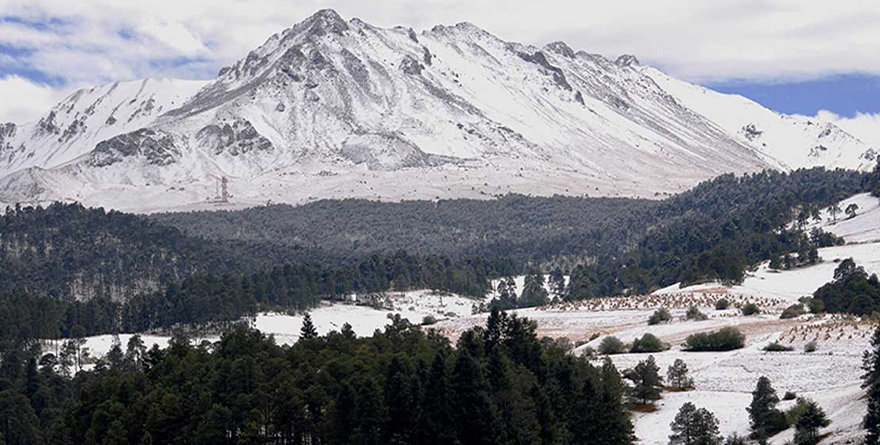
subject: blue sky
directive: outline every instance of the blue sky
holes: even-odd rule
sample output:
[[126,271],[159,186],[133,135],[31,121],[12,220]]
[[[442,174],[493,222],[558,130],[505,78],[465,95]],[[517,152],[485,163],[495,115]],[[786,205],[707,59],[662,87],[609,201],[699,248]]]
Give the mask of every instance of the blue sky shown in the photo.
[[857,113],[880,113],[880,76],[853,74],[849,75],[836,75],[813,80],[799,81],[756,82],[743,81],[709,82],[705,86],[721,92],[743,95],[767,107],[786,114],[816,115],[820,110],[826,110],[845,117],[855,117]]
[[377,26],[403,25],[419,30],[468,20],[505,40],[539,45],[562,39],[573,48],[612,57],[626,53],[682,79],[724,92],[741,94],[777,111],[838,119],[873,119],[880,115],[880,59],[875,55],[880,43],[880,10],[873,0],[849,0],[845,2],[805,2],[801,0],[714,0],[710,2],[682,2],[678,0],[618,0],[612,3],[576,0],[545,0],[538,2],[499,0],[425,0],[416,8],[407,0],[186,0],[153,0],[146,2],[107,0],[79,0],[71,3],[54,0],[0,0],[0,121],[23,121],[35,118],[73,89],[112,81],[154,77],[205,79],[213,77],[220,67],[233,63],[272,35],[304,19],[320,8],[334,8],[345,18],[357,17]]

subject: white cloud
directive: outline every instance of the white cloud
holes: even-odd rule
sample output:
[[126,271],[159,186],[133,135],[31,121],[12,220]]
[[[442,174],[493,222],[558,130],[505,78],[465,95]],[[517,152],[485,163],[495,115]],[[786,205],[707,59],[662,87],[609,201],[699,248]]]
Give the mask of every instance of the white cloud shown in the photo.
[[[541,2],[500,0],[424,0],[417,3],[403,0],[152,0],[144,2],[108,0],[0,0],[2,15],[40,22],[56,19],[52,26],[36,28],[14,23],[0,23],[0,43],[32,49],[23,60],[33,68],[80,85],[153,76],[212,77],[218,69],[241,58],[272,35],[300,21],[321,8],[335,8],[345,19],[356,17],[383,28],[402,24],[420,31],[436,25],[469,21],[504,39],[538,45],[562,39],[575,49],[614,57],[622,53],[636,54],[642,61],[658,66],[673,75],[690,81],[803,79],[843,73],[880,73],[880,60],[875,53],[880,44],[880,13],[875,0],[849,0],[841,2],[790,0],[717,0],[701,2],[674,0],[545,0]],[[181,64],[187,57],[196,61]]]
[[880,150],[880,114],[875,114],[859,113],[854,117],[850,118],[841,116],[826,110],[822,110],[817,114],[816,118],[826,121],[831,122],[866,143],[874,146]]
[[27,122],[36,119],[42,115],[55,104],[63,98],[65,91],[34,83],[24,78],[13,76],[9,76],[0,79],[0,122],[12,121],[18,123]]

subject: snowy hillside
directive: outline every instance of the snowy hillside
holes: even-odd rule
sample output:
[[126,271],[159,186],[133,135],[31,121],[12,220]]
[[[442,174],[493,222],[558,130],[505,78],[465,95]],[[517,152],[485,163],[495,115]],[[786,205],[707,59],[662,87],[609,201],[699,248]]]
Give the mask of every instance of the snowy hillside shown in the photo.
[[0,176],[31,167],[47,168],[67,163],[94,149],[96,144],[104,140],[148,126],[156,121],[157,117],[172,109],[179,107],[208,82],[167,79],[147,79],[138,81],[118,82],[76,91],[54,107],[42,118],[19,127],[13,124],[0,125]]
[[802,167],[824,166],[828,168],[871,169],[876,163],[877,151],[880,147],[873,147],[858,139],[833,124],[806,117],[783,115],[768,109],[753,101],[738,95],[723,94],[673,78],[652,67],[642,67],[641,72],[650,77],[685,106],[712,121],[743,144],[753,147],[766,161],[782,169],[792,169]]
[[[706,93],[706,100],[696,99],[700,88],[667,77],[626,55],[614,61],[555,42],[541,48],[504,41],[468,23],[436,27],[419,33],[407,28],[380,29],[357,19],[345,20],[331,10],[324,10],[273,37],[209,82],[150,81],[115,84],[77,93],[30,126],[0,128],[0,202],[72,200],[137,212],[215,206],[218,178],[227,176],[232,199],[229,208],[276,202],[302,203],[312,199],[353,197],[383,199],[485,198],[510,193],[657,197],[677,192],[722,173],[818,165],[858,167],[871,156],[864,144],[836,128],[799,122],[781,131],[788,119],[740,98]],[[753,122],[760,133],[772,127],[759,141],[739,130]],[[804,145],[815,151],[816,155],[803,155]]]

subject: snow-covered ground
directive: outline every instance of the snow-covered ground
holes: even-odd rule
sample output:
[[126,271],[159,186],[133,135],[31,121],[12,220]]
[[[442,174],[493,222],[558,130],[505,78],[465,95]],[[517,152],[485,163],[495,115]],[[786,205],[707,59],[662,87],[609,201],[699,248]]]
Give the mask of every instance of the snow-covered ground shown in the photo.
[[[880,203],[880,198],[874,197],[869,194],[865,193],[856,195],[840,202],[838,206],[841,211],[835,218],[831,214],[828,208],[822,210],[820,215],[822,220],[818,222],[812,221],[807,230],[818,228],[844,238],[849,243],[860,243],[880,241]],[[849,218],[844,212],[852,204],[858,206],[855,218]]]
[[[427,315],[441,321],[472,315],[473,304],[479,304],[480,300],[447,293],[427,290],[404,292],[388,292],[381,308],[376,308],[352,303],[326,302],[308,312],[319,334],[323,335],[331,331],[340,331],[345,323],[349,323],[357,336],[368,336],[390,324],[392,316],[397,315],[414,324],[421,324]],[[265,334],[274,336],[278,344],[292,344],[298,340],[305,314],[260,313],[251,321],[252,325]],[[101,357],[109,351],[112,345],[112,335],[102,335],[87,338],[86,346],[92,357]],[[164,348],[170,339],[168,335],[143,335],[142,338],[148,349],[156,344]],[[120,334],[120,340],[124,350],[131,334]],[[217,340],[218,336],[209,336],[195,340]],[[49,348],[54,348],[54,344],[50,344]]]
[[[690,286],[682,288],[677,284],[658,290],[654,294],[687,293],[727,293],[743,295],[758,295],[783,299],[789,302],[796,302],[799,298],[812,295],[815,290],[832,280],[834,271],[838,266],[840,261],[852,257],[858,266],[863,266],[868,273],[880,273],[880,242],[852,244],[819,249],[821,262],[812,266],[783,271],[776,271],[769,268],[769,262],[763,263],[740,284],[729,287],[717,282]],[[880,233],[880,229],[869,229],[876,230]]]

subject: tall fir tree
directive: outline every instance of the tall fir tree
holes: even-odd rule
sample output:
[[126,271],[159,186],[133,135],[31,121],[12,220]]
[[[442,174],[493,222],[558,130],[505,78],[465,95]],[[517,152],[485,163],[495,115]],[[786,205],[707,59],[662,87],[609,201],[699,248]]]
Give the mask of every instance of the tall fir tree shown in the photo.
[[[864,353],[863,364],[863,371],[864,369],[862,388],[866,390],[867,400],[868,405],[866,414],[863,421],[863,425],[866,431],[866,438],[865,445],[880,445],[880,325],[878,325],[874,332],[871,342],[871,350]],[[878,168],[874,174],[880,173],[880,161],[878,161]]]
[[765,376],[761,376],[758,381],[755,389],[752,393],[752,400],[746,409],[749,414],[752,431],[752,437],[756,439],[766,438],[779,430],[779,421],[781,414],[775,407],[779,402],[778,396],[769,379]]
[[455,409],[454,423],[457,429],[458,440],[463,444],[474,445],[494,445],[500,432],[497,414],[487,393],[487,386],[479,363],[466,351],[460,351],[456,360],[451,380],[451,387]]
[[435,445],[456,444],[457,436],[455,429],[448,427],[454,424],[451,395],[445,353],[438,353],[433,359],[425,386],[418,431],[418,444]]
[[300,338],[304,340],[308,340],[316,338],[318,334],[317,330],[312,321],[312,319],[309,313],[305,313],[302,326],[300,332]]

